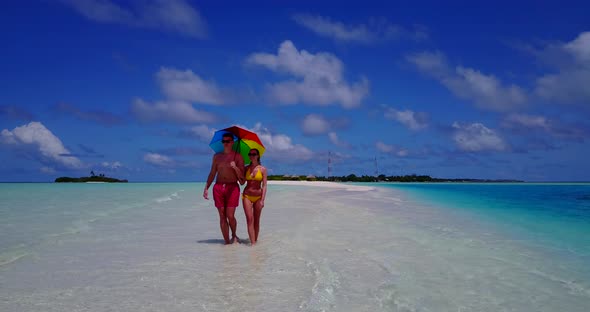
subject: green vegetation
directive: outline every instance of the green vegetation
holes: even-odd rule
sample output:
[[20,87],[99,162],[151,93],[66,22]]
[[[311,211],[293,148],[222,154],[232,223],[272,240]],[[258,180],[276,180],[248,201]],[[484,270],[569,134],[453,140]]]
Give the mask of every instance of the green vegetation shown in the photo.
[[105,176],[104,174],[95,175],[93,170],[92,172],[91,170],[91,176],[87,177],[74,178],[70,177],[60,177],[55,179],[56,184],[57,183],[74,182],[82,183],[87,182],[99,182],[118,183],[116,182],[125,183],[129,181],[125,179],[122,180]]
[[418,175],[390,176],[380,175],[376,177],[374,176],[357,176],[353,174],[345,176],[332,176],[332,177],[296,175],[269,175],[267,180],[279,180],[302,181],[323,181],[346,182],[524,182],[517,180],[502,180],[480,179],[462,179],[464,178],[456,179],[435,178],[425,175]]

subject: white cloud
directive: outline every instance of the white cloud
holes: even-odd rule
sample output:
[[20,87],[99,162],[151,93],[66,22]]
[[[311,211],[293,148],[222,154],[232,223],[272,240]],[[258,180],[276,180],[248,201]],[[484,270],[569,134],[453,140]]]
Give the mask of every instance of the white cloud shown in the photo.
[[358,107],[369,92],[369,82],[365,77],[353,84],[349,84],[343,77],[343,64],[338,58],[329,53],[320,52],[315,55],[304,50],[298,51],[292,42],[287,40],[280,45],[277,55],[265,53],[253,53],[246,60],[247,64],[263,66],[274,72],[291,74],[295,79],[269,84],[267,88],[269,100],[284,104],[306,103],[312,105],[325,105],[339,104],[346,108]]
[[549,122],[545,117],[536,115],[520,114],[508,114],[503,121],[503,125],[508,128],[516,127],[535,128],[539,128],[547,130],[550,130],[550,126]]
[[338,136],[335,132],[330,132],[329,131],[328,136],[330,140],[334,145],[347,148],[351,147],[350,143],[340,140]]
[[420,130],[428,127],[427,119],[427,115],[424,113],[419,113],[409,110],[400,111],[390,107],[385,110],[384,116],[386,119],[395,120],[412,130]]
[[66,4],[72,7],[81,14],[90,20],[103,23],[121,24],[141,28],[149,28],[180,33],[189,36],[199,38],[205,38],[207,34],[206,24],[199,11],[184,0],[159,0],[137,1],[135,6],[127,8],[115,1],[107,0],[61,0]]
[[133,101],[131,109],[132,113],[140,120],[145,122],[154,121],[162,121],[184,123],[207,123],[214,122],[217,118],[212,114],[205,111],[195,109],[191,103],[180,101],[159,101],[152,103],[147,102],[140,98],[138,98]]
[[507,145],[499,135],[494,131],[486,127],[480,123],[475,123],[463,125],[455,121],[452,126],[454,132],[452,136],[456,144],[461,150],[470,152],[491,151],[502,151],[507,149]]
[[571,123],[563,123],[556,119],[550,119],[546,117],[538,115],[518,114],[509,114],[503,119],[501,125],[503,128],[508,129],[516,133],[523,134],[530,139],[536,135],[544,139],[545,139],[550,135],[557,138],[561,141],[585,142],[590,137],[587,125]]
[[162,91],[170,100],[192,102],[217,105],[227,103],[229,100],[227,92],[223,92],[214,82],[204,80],[190,70],[183,71],[172,68],[162,67],[156,75],[159,84]]
[[71,154],[69,150],[65,148],[61,140],[57,137],[40,122],[32,122],[15,128],[11,131],[4,129],[0,134],[0,143],[18,148],[23,147],[32,148],[36,154],[40,157],[42,161],[52,163],[56,165],[64,166],[71,169],[77,169],[83,166],[82,162],[77,157],[69,156]]
[[330,124],[323,116],[315,114],[308,114],[304,119],[302,123],[303,133],[307,135],[318,135],[326,133],[330,130]]
[[217,129],[207,127],[206,125],[200,125],[189,128],[189,132],[190,134],[197,138],[202,142],[204,142],[209,143],[214,134],[216,130]]
[[381,141],[377,141],[375,145],[377,149],[378,150],[384,153],[396,155],[400,157],[404,157],[408,155],[409,154],[408,150],[400,148],[396,148],[395,146],[384,143]]
[[414,65],[421,71],[427,73],[437,79],[441,79],[452,69],[450,69],[445,56],[439,50],[434,52],[425,52],[410,54],[406,56],[406,60]]
[[385,153],[389,153],[394,151],[394,147],[391,145],[386,144],[380,141],[379,141],[377,142],[376,143],[376,148],[380,151]]
[[391,24],[386,19],[370,19],[367,24],[347,25],[341,22],[335,21],[327,17],[317,15],[303,14],[295,14],[293,18],[295,22],[321,36],[331,38],[337,41],[344,42],[349,42],[370,43],[379,40],[394,39],[406,37],[415,40],[422,40],[429,37],[424,27],[416,26],[412,31],[398,25]]
[[154,165],[160,167],[170,167],[174,165],[174,161],[170,158],[166,156],[160,154],[154,153],[146,153],[143,158],[146,163]]
[[57,171],[53,168],[51,167],[47,167],[45,166],[40,168],[40,172],[47,174],[55,174],[56,172]]
[[475,69],[459,66],[452,68],[447,61],[443,54],[439,52],[424,52],[407,55],[406,60],[414,65],[422,72],[431,76],[436,79],[458,97],[464,99],[472,101],[479,107],[483,109],[495,111],[508,111],[517,109],[525,105],[527,101],[527,95],[525,90],[513,84],[509,85],[505,85],[497,78],[493,75],[486,75]]
[[264,157],[269,157],[273,159],[277,159],[282,161],[293,162],[308,160],[314,156],[314,153],[306,147],[300,144],[294,144],[288,135],[271,133],[268,129],[263,127],[261,123],[257,123],[251,131],[256,132],[267,150],[263,156]]
[[535,93],[542,98],[549,100],[554,100],[560,103],[565,103],[569,104],[587,102],[590,98],[590,89],[586,83],[590,78],[590,71],[581,69],[577,70],[573,69],[555,74],[547,74],[537,79]]
[[535,94],[545,99],[567,104],[586,104],[590,103],[590,89],[587,82],[590,81],[590,32],[583,32],[575,39],[566,43],[560,43],[548,45],[541,50],[532,50],[535,56],[555,69],[554,73],[546,74],[540,77],[536,81]]
[[315,15],[301,14],[293,15],[293,19],[299,24],[311,30],[319,35],[332,38],[339,41],[345,41],[368,42],[374,41],[376,39],[376,35],[368,29],[367,25],[359,25],[353,26],[330,20],[329,18]]
[[401,157],[409,156],[407,155],[409,154],[408,150],[404,149],[401,149],[397,151],[396,154],[397,155]]
[[121,168],[123,166],[119,161],[115,161],[113,162],[102,162],[101,164],[104,168],[113,169],[115,170]]
[[564,49],[573,55],[578,63],[590,64],[590,32],[582,32],[577,38],[570,42],[564,45]]
[[167,98],[151,103],[140,98],[134,99],[131,105],[131,111],[139,121],[150,122],[159,121],[177,123],[209,123],[217,121],[217,116],[205,110],[197,110],[194,105],[202,104],[221,105],[229,102],[232,95],[226,90],[221,89],[213,82],[203,80],[196,74],[188,69],[183,71],[174,68],[162,67],[155,75],[161,90]]

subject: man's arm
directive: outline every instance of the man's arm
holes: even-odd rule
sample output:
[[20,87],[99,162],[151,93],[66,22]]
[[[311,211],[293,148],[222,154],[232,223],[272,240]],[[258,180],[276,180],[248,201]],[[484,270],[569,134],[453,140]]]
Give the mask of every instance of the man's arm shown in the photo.
[[246,171],[245,169],[245,166],[243,157],[240,156],[242,155],[237,154],[241,157],[238,157],[238,161],[236,163],[238,167],[241,171],[244,175]]
[[246,171],[243,157],[238,153],[238,156],[236,160],[236,166],[240,173],[238,176],[239,181],[241,185],[245,184],[245,176],[244,176]]
[[212,161],[212,163],[209,175],[208,176],[207,182],[203,192],[203,197],[208,200],[208,189],[212,183],[217,173],[216,159],[216,155],[214,155]]
[[243,171],[241,170],[240,169],[239,165],[232,161],[231,164],[231,165],[235,172],[239,182],[242,186],[245,182],[245,180]]

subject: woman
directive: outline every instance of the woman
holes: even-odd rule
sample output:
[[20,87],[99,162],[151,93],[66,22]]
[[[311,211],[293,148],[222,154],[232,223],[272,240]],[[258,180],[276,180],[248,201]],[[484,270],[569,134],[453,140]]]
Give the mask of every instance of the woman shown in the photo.
[[[260,164],[260,152],[256,149],[251,149],[248,155],[251,162],[246,168],[245,177],[246,186],[243,191],[243,205],[247,221],[248,233],[250,239],[251,245],[255,245],[258,237],[261,212],[264,204],[266,194],[267,174],[267,169]],[[241,181],[243,185],[244,180]]]

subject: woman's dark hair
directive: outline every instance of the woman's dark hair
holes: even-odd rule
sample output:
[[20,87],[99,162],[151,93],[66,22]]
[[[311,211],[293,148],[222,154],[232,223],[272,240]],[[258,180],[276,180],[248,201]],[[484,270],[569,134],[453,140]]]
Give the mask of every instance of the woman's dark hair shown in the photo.
[[233,142],[234,139],[234,137],[231,133],[227,133],[227,132],[223,134],[222,137],[223,138],[231,138]]
[[260,153],[258,149],[254,148],[249,151],[249,152],[254,151],[256,151],[257,155],[257,159],[259,164],[261,164],[260,155]]

